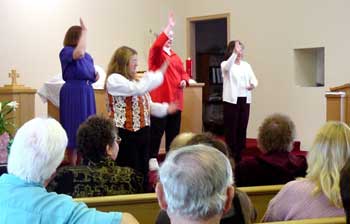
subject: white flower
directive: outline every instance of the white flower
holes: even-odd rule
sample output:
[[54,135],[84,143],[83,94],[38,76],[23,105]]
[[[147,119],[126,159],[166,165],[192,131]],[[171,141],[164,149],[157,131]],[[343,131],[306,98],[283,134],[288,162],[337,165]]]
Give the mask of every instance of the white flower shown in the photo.
[[15,101],[12,101],[7,104],[8,106],[13,108],[14,110],[15,111],[19,104]]
[[2,109],[2,102],[0,102],[0,113]]

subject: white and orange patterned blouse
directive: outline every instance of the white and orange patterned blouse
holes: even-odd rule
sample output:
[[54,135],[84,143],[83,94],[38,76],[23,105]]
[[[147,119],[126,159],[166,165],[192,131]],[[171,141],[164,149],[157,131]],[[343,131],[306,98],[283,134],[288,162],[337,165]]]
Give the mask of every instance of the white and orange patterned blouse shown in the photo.
[[109,76],[107,80],[108,111],[110,117],[114,119],[117,127],[132,131],[137,131],[146,126],[150,126],[150,115],[159,117],[163,117],[167,115],[168,103],[153,103],[148,92],[157,87],[163,82],[163,74],[159,71],[155,72],[147,72],[138,80],[129,80],[120,74],[114,73]]

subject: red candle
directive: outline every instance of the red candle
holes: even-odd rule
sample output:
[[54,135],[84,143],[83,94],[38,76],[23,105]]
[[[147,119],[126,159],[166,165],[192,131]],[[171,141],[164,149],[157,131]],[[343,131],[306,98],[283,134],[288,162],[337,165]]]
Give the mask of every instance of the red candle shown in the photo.
[[186,72],[190,77],[191,79],[192,77],[192,62],[191,58],[187,58],[186,61]]

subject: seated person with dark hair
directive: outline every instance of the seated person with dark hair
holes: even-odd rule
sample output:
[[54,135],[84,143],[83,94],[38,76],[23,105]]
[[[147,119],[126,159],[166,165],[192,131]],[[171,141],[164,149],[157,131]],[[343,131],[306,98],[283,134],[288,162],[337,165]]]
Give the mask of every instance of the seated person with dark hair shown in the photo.
[[346,217],[346,223],[349,224],[350,224],[350,160],[348,160],[343,168],[342,168],[340,176],[340,190],[343,207],[345,211]]
[[142,186],[143,180],[143,176],[131,168],[125,167],[120,167],[116,165],[115,160],[117,157],[119,149],[118,143],[121,139],[117,134],[117,129],[113,121],[107,118],[97,116],[93,116],[89,118],[79,127],[77,135],[77,144],[78,150],[82,155],[85,165],[63,167],[59,169],[55,178],[48,186],[48,190],[60,193],[70,194],[73,197],[81,197],[102,196],[140,193],[144,191]]
[[295,138],[295,125],[289,117],[281,114],[273,114],[265,119],[259,128],[258,141],[258,146],[262,153],[256,156],[244,158],[236,167],[235,172],[236,182],[237,186],[253,186],[268,185],[283,184],[295,179],[297,177],[305,177],[307,166],[305,157],[293,155],[290,151],[292,150],[294,138]]

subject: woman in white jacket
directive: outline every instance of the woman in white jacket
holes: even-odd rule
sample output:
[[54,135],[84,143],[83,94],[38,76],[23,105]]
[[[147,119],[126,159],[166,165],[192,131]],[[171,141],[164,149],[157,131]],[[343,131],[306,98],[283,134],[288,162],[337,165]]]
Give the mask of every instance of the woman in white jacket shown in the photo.
[[250,64],[242,60],[243,56],[243,44],[239,41],[232,41],[228,44],[223,63],[222,61],[221,66],[223,77],[223,91],[224,113],[225,139],[237,164],[241,159],[241,152],[245,147],[246,135],[250,109],[251,97],[251,92],[258,84],[258,82],[250,65]]
[[164,117],[168,114],[176,112],[177,106],[173,103],[153,103],[148,92],[160,85],[163,81],[163,77],[168,65],[167,61],[162,65],[160,69],[154,72],[145,72],[142,76],[138,76],[136,71],[137,67],[137,52],[130,47],[122,46],[116,50],[112,57],[108,67],[106,82],[106,87],[108,98],[108,107],[109,117],[115,121],[120,136],[122,140],[119,146],[120,150],[116,161],[119,166],[125,166],[133,168],[139,171],[143,174],[145,179],[144,183],[146,188],[147,180],[150,140],[150,116]]

